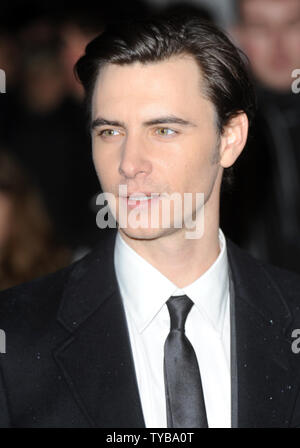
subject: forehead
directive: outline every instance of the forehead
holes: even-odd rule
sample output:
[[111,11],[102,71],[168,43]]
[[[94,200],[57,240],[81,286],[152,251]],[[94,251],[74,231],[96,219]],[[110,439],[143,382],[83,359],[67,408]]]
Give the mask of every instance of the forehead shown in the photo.
[[241,6],[242,14],[244,19],[255,20],[267,19],[276,21],[281,22],[287,19],[294,19],[300,15],[300,0],[243,0]]
[[193,57],[185,55],[175,57],[159,62],[143,64],[139,62],[124,65],[108,64],[101,69],[95,85],[92,102],[92,111],[93,115],[100,113],[130,112],[134,110],[137,114],[140,110],[145,114],[153,112],[166,113],[175,112],[182,113],[195,107],[208,107],[209,101],[204,98],[203,91],[204,80],[199,66]]

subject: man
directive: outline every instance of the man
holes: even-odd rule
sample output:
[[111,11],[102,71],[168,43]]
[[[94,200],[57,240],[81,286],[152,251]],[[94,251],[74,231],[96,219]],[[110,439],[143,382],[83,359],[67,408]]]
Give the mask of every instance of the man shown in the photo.
[[237,7],[239,19],[237,29],[237,36],[241,44],[249,57],[256,80],[264,87],[278,92],[286,92],[291,90],[292,77],[292,72],[299,67],[300,61],[299,49],[300,39],[300,4],[299,0],[237,0]]
[[[91,128],[94,163],[113,216],[120,225],[93,252],[80,261],[52,275],[4,292],[1,296],[1,327],[6,333],[6,351],[1,360],[1,426],[30,427],[225,427],[291,427],[300,425],[299,364],[293,330],[300,328],[299,313],[300,278],[255,260],[225,238],[219,226],[219,197],[223,172],[234,163],[245,145],[249,123],[253,113],[253,93],[244,64],[238,51],[221,31],[197,18],[173,16],[113,25],[88,45],[85,54],[76,65],[77,73],[85,88]],[[99,225],[103,224],[103,215],[99,212]]]
[[[235,241],[260,258],[284,268],[300,272],[299,258],[300,254],[300,240],[299,236],[300,216],[299,200],[300,196],[300,182],[299,178],[300,162],[299,152],[300,134],[300,97],[292,87],[297,81],[296,77],[300,66],[300,0],[240,0],[237,3],[239,20],[235,30],[237,40],[250,59],[258,100],[258,112],[253,128],[253,135],[248,149],[243,155],[236,166],[236,182],[230,198],[231,209],[224,206],[224,214],[229,216],[227,222],[221,220],[223,230]],[[233,223],[231,212],[237,205],[241,210],[240,218]],[[255,181],[249,173],[256,171]]]

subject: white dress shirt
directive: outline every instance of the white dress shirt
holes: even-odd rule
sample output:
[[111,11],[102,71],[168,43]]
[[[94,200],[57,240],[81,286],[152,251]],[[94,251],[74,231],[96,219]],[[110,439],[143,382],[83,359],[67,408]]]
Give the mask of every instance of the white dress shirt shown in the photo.
[[231,424],[231,386],[230,363],[230,327],[228,263],[225,237],[219,228],[220,254],[207,271],[191,284],[182,289],[177,288],[173,283],[132,249],[124,240],[118,231],[115,247],[114,258],[116,274],[126,315],[136,374],[145,423],[148,428],[167,428],[163,366],[165,341],[170,330],[170,318],[166,303],[170,296],[186,294],[194,303],[186,321],[186,335],[194,348],[200,369],[209,428],[229,428]]

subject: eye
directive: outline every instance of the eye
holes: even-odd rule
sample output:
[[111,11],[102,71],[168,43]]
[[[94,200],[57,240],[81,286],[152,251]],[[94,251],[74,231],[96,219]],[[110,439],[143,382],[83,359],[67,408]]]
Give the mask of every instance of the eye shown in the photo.
[[120,131],[113,129],[103,129],[105,130],[101,130],[98,135],[106,137],[112,137],[120,134]]
[[174,130],[169,128],[161,127],[162,128],[157,128],[155,131],[155,133],[161,136],[170,136],[178,133]]

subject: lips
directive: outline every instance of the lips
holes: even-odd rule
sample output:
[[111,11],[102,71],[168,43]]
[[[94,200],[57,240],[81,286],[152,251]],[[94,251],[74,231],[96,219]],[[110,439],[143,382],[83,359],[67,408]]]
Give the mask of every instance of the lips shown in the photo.
[[147,192],[131,192],[133,193],[129,193],[126,195],[120,195],[121,198],[124,198],[132,200],[139,200],[137,201],[143,200],[152,199],[157,197],[161,195],[159,193]]
[[146,197],[148,198],[152,198],[158,196],[159,194],[160,193],[146,192],[131,192],[133,193],[128,193],[126,197],[131,199],[135,199],[140,200]]
[[119,196],[124,200],[126,200],[128,207],[132,208],[137,207],[148,206],[148,204],[152,204],[158,200],[161,194],[157,193],[145,192],[144,193],[138,192],[139,193],[131,192],[133,193],[126,195],[128,196]]

